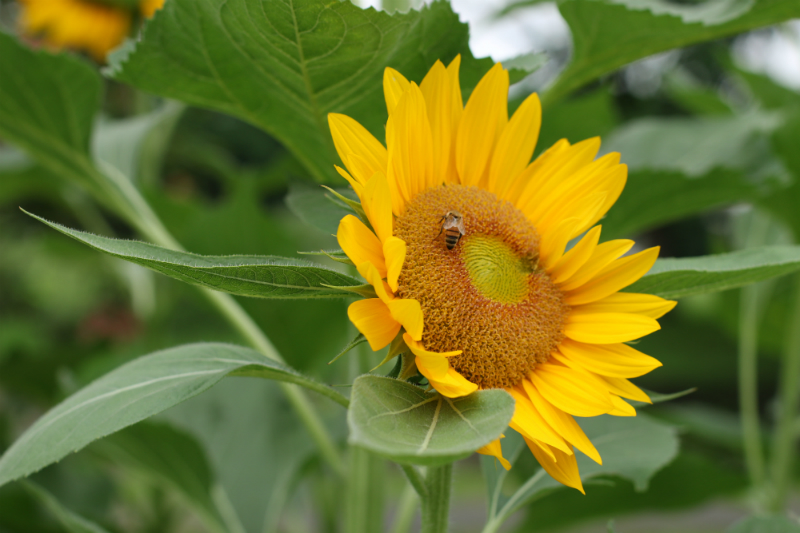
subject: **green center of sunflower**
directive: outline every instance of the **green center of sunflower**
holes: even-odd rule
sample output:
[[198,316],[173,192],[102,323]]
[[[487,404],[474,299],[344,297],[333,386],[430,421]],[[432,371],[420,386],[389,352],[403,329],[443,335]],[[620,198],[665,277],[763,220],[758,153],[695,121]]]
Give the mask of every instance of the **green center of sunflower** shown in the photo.
[[[407,243],[407,251],[399,282],[399,297],[419,300],[425,323],[422,342],[427,349],[436,352],[462,350],[463,354],[448,359],[452,366],[467,379],[483,388],[508,388],[518,384],[540,363],[546,361],[563,338],[562,330],[569,308],[564,302],[562,293],[538,265],[539,234],[527,218],[511,204],[480,188],[449,184],[423,191],[408,204],[404,214],[395,220],[395,234]],[[464,234],[448,224],[447,215],[454,211],[462,216]]]

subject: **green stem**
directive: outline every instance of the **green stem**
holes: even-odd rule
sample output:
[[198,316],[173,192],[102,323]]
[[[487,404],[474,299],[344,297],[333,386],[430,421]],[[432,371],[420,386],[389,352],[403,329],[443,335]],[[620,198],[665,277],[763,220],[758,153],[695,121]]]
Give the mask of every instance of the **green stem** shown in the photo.
[[740,306],[739,329],[739,367],[738,371],[740,412],[743,435],[743,441],[745,460],[752,485],[763,488],[765,480],[765,470],[763,452],[760,431],[760,424],[758,408],[757,381],[758,308],[757,304],[759,286],[751,285],[742,289]]
[[773,446],[772,461],[772,477],[774,488],[774,493],[769,509],[777,514],[784,511],[792,475],[797,435],[794,427],[800,401],[800,277],[796,277],[794,307],[788,321],[788,333],[785,344],[783,361],[780,374],[779,405],[779,413]]
[[444,533],[448,532],[449,512],[449,506],[452,476],[452,463],[438,467],[428,467],[425,479],[426,495],[421,502],[421,533]]
[[416,493],[422,498],[427,497],[427,489],[424,478],[419,473],[415,467],[411,465],[400,464],[399,465]]
[[[97,181],[113,205],[119,207],[119,213],[126,217],[139,231],[145,237],[155,244],[177,250],[182,250],[181,246],[165,227],[158,217],[133,184],[112,167],[106,167],[103,175],[97,175]],[[200,287],[201,292],[245,339],[249,343],[257,350],[267,357],[276,361],[283,362],[281,355],[259,327],[231,295]],[[279,384],[318,447],[323,458],[343,477],[346,473],[346,467],[330,435],[305,394],[298,386],[284,383]]]

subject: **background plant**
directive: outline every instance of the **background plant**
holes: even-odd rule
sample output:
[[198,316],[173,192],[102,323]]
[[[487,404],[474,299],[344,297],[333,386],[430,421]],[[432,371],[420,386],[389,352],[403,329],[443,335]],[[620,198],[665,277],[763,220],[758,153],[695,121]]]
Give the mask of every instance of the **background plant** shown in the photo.
[[[404,462],[405,451],[347,427],[344,408],[371,394],[415,394],[414,388],[387,391],[381,377],[361,377],[352,391],[323,384],[348,384],[381,361],[358,347],[334,365],[324,365],[355,337],[345,322],[344,291],[328,288],[361,283],[337,263],[318,254],[312,267],[295,252],[333,248],[332,234],[345,207],[328,201],[317,183],[342,187],[332,170],[336,160],[324,117],[330,111],[348,113],[380,136],[385,118],[379,81],[387,64],[418,81],[433,61],[461,54],[465,97],[493,61],[472,57],[466,28],[445,2],[395,16],[345,3],[169,0],[138,41],[113,54],[104,70],[70,55],[31,51],[13,35],[0,34],[0,210],[0,314],[0,425],[6,453],[0,461],[0,528],[10,531],[337,531],[408,530],[419,502],[400,470],[363,447]],[[643,411],[635,420],[588,420],[584,426],[605,459],[602,468],[580,465],[585,479],[594,478],[586,497],[556,487],[524,453],[508,474],[487,459],[456,462],[452,531],[495,531],[519,509],[511,529],[542,531],[615,517],[621,532],[626,514],[697,508],[720,496],[743,502],[727,519],[754,513],[733,531],[794,530],[787,498],[797,477],[798,330],[797,251],[798,93],[737,67],[730,55],[732,36],[800,16],[796,1],[683,3],[567,0],[557,6],[572,31],[574,48],[564,70],[542,92],[544,115],[540,146],[602,134],[606,150],[619,150],[631,170],[627,189],[603,223],[605,237],[627,236],[662,245],[666,256],[634,289],[682,300],[662,331],[641,343],[666,366],[638,382],[651,390],[697,392]],[[531,55],[513,60],[516,102],[546,81],[543,55]],[[654,90],[642,91],[630,62],[678,47]],[[445,438],[425,464],[465,457],[476,445]],[[484,526],[463,517],[486,485],[489,505]],[[92,249],[54,231],[16,209],[21,206]],[[57,403],[45,428],[22,432]],[[162,248],[92,236],[86,232],[148,241]],[[419,485],[421,472],[406,467],[406,475]],[[514,17],[522,1],[497,16]],[[243,259],[219,258],[225,254],[260,254]],[[560,51],[550,51],[548,65],[560,62]],[[281,382],[234,378],[225,375],[248,375]],[[102,395],[129,387],[131,396]],[[200,287],[177,283],[142,266]],[[15,4],[4,1],[1,14],[12,13]],[[45,468],[29,481],[9,483]],[[509,434],[503,448],[519,446]],[[503,421],[486,434],[503,432]]]

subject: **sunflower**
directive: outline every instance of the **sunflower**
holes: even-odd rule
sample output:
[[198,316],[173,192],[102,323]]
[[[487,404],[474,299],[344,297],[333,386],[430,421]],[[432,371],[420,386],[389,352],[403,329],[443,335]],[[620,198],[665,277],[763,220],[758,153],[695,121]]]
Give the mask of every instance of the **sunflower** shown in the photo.
[[[134,12],[123,7],[94,0],[20,0],[23,7],[20,22],[22,30],[27,35],[41,36],[47,45],[57,49],[67,48],[85,51],[99,61],[103,61],[108,52],[120,45],[130,33]],[[163,5],[164,0],[141,0],[138,11],[145,17],[151,17],[155,11]]]
[[[676,304],[653,295],[618,292],[644,275],[657,259],[658,247],[625,256],[635,243],[627,239],[600,243],[601,226],[595,225],[619,197],[628,175],[616,152],[597,158],[601,140],[594,138],[573,144],[562,139],[531,162],[542,118],[538,95],[530,94],[509,120],[507,108],[509,73],[498,63],[478,82],[465,107],[460,93],[458,56],[447,68],[438,60],[418,86],[389,67],[383,77],[388,116],[385,147],[356,121],[342,114],[328,115],[334,144],[346,168],[335,167],[359,196],[364,216],[346,215],[341,221],[336,235],[343,250],[378,296],[356,301],[348,307],[348,317],[376,351],[392,343],[392,353],[411,353],[417,370],[437,392],[452,399],[480,389],[505,389],[517,402],[510,426],[521,434],[538,462],[556,480],[583,492],[574,448],[601,464],[600,454],[573,418],[602,415],[635,416],[635,409],[622,398],[650,402],[649,396],[629,381],[662,365],[659,361],[625,344],[660,329],[657,320]],[[508,468],[499,439],[476,451],[495,456]]]

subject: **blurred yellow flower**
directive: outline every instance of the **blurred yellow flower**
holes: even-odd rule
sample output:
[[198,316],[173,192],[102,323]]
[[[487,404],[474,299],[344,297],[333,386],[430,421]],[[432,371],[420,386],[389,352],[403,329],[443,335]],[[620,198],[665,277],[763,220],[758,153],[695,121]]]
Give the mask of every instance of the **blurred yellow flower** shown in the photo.
[[[19,0],[23,7],[20,22],[22,30],[27,35],[41,37],[44,43],[56,49],[67,48],[87,52],[99,61],[103,61],[109,51],[120,45],[130,32],[134,14],[122,7],[91,0]],[[141,14],[148,18],[163,5],[164,0],[142,0],[140,6]]]
[[[359,196],[366,220],[348,214],[340,223],[337,235],[340,245],[379,297],[351,303],[347,314],[375,351],[402,340],[415,358],[416,367],[435,390],[448,397],[464,396],[478,389],[503,388],[517,400],[511,427],[521,433],[535,457],[549,474],[562,483],[583,491],[573,446],[600,464],[600,455],[572,416],[635,416],[635,409],[621,398],[650,402],[648,396],[628,380],[662,365],[659,361],[625,344],[659,329],[658,319],[676,304],[653,295],[618,292],[647,273],[658,256],[658,247],[625,256],[634,243],[626,239],[599,243],[601,226],[595,226],[620,195],[628,175],[616,152],[595,159],[601,144],[598,137],[574,144],[562,139],[530,163],[539,134],[541,107],[536,93],[527,98],[509,120],[507,108],[509,73],[498,63],[482,78],[464,107],[459,82],[459,57],[447,67],[437,61],[419,86],[389,67],[384,74],[384,89],[389,118],[386,127],[386,148],[355,120],[341,114],[328,115],[335,146],[347,169],[337,168]],[[478,452],[494,455],[509,469],[498,439]],[[568,252],[568,242],[580,237]]]

